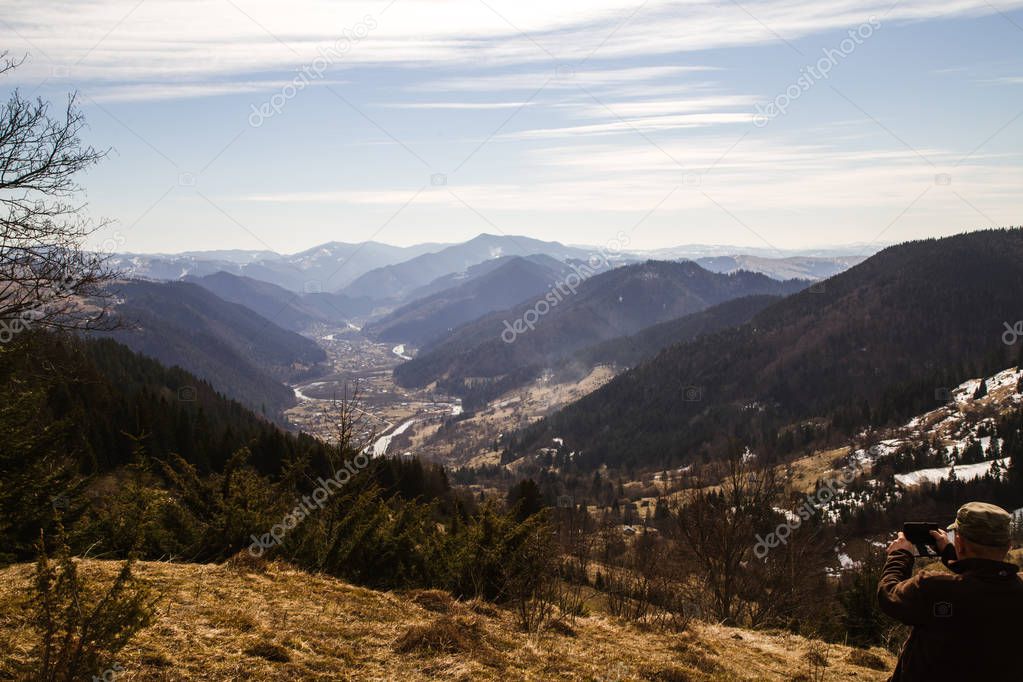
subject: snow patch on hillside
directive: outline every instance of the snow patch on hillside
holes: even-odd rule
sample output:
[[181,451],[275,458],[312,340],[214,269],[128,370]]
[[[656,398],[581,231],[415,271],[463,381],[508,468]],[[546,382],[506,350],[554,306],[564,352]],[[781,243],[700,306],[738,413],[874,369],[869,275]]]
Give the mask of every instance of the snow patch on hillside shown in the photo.
[[[879,442],[871,447],[855,449],[851,454],[852,460],[862,465],[871,465],[880,457],[893,454],[902,447],[928,440],[936,440],[943,443],[946,455],[950,457],[954,449],[961,453],[973,442],[979,442],[987,453],[991,444],[991,437],[978,435],[981,428],[993,429],[995,420],[988,419],[968,423],[966,409],[979,402],[973,398],[983,379],[975,378],[964,382],[949,392],[950,402],[922,415],[916,416],[894,431],[893,436]],[[988,394],[978,401],[997,402],[1002,405],[1014,405],[1023,402],[1023,395],[1015,390],[1023,375],[1023,371],[1018,368],[1009,368],[985,379]],[[866,436],[867,432],[860,434]]]
[[[953,467],[950,466],[918,470],[904,474],[896,474],[894,477],[897,483],[907,488],[916,486],[926,482],[936,484],[949,478]],[[998,462],[1000,466],[1007,468],[1009,464],[1009,458],[1001,458],[1003,459],[982,462],[966,465],[961,465],[954,467],[957,480],[967,481],[982,477],[990,471],[994,462]]]

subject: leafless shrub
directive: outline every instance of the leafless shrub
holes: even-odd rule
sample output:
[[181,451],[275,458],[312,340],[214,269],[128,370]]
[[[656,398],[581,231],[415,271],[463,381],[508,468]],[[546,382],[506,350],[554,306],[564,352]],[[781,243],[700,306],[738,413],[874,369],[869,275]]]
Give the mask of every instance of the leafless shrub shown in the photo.
[[546,523],[534,523],[527,529],[528,536],[513,557],[504,567],[504,591],[512,605],[520,625],[524,631],[535,633],[547,627],[558,615],[557,604],[561,597],[561,587],[557,569],[558,565],[557,549]]
[[589,568],[600,538],[595,531],[595,523],[589,512],[584,507],[571,504],[558,510],[558,543],[561,556],[559,571],[563,585],[557,605],[561,612],[570,619],[586,613],[586,593],[590,585]]
[[776,525],[783,486],[773,467],[760,462],[755,456],[736,450],[729,459],[711,466],[710,477],[675,504],[672,513],[674,519],[673,530],[683,562],[691,567],[689,573],[696,578],[685,582],[685,588],[691,599],[718,620],[731,625],[763,626],[792,619],[813,600],[807,599],[818,588],[825,544],[811,527],[798,527],[782,544],[759,558],[755,552],[757,535]]
[[826,674],[826,670],[829,665],[829,658],[831,649],[831,645],[821,640],[814,639],[809,642],[808,650],[804,657],[807,664],[808,672],[807,670],[809,682],[823,682]]
[[607,598],[607,607],[611,615],[626,620],[638,621],[660,628],[680,633],[687,629],[691,619],[690,603],[682,589],[686,576],[670,543],[664,539],[645,532],[638,536],[618,566],[607,566],[601,581]]
[[610,615],[625,620],[638,620],[646,616],[650,610],[650,605],[646,600],[648,581],[644,576],[626,568],[614,567],[608,567],[604,576],[603,584],[607,602],[607,609]]
[[742,620],[744,605],[741,596],[751,588],[750,581],[758,579],[745,567],[753,561],[754,539],[757,529],[768,524],[774,507],[781,493],[781,486],[771,467],[759,466],[755,458],[736,451],[727,460],[717,465],[712,473],[718,480],[717,486],[705,485],[692,491],[673,511],[677,533],[704,584],[700,589],[709,595],[709,609],[722,623],[735,624]]
[[881,638],[881,646],[888,651],[894,654],[898,654],[909,635],[910,631],[909,627],[897,622],[892,622],[883,632]]

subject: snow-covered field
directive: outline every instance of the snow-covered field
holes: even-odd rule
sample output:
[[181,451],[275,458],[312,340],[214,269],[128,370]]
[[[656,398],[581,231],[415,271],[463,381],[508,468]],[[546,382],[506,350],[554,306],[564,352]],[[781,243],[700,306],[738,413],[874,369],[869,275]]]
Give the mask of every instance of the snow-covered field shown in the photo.
[[[914,487],[926,482],[936,484],[949,478],[953,467],[944,467],[923,469],[903,474],[894,475],[896,482],[905,487]],[[998,462],[1001,467],[1008,467],[1009,458],[982,462],[966,465],[961,465],[954,467],[957,479],[963,481],[972,480],[983,476],[990,471],[994,462]]]

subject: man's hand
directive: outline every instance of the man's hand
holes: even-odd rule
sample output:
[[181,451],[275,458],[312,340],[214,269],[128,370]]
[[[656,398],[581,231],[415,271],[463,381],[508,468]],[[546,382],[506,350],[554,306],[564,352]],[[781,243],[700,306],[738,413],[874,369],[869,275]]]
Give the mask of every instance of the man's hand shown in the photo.
[[886,552],[890,554],[898,550],[905,550],[915,554],[915,546],[906,539],[903,532],[899,532],[897,538],[889,544]]
[[930,535],[935,539],[937,552],[941,554],[949,543],[949,539],[945,530],[931,530]]

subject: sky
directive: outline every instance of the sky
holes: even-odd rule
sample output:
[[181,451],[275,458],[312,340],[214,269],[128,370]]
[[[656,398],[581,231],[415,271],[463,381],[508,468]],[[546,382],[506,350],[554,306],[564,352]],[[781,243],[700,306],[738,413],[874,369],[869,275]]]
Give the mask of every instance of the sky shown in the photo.
[[456,242],[486,232],[601,246],[627,235],[630,248],[649,249],[696,243],[728,244],[781,250],[838,245],[861,247],[1023,223],[1023,0],[860,0],[703,2],[625,1],[384,0],[371,2],[238,0],[2,1],[0,46],[25,62],[0,80],[0,98],[13,89],[60,104],[74,90],[89,124],[83,138],[109,155],[80,178],[90,217],[113,221],[93,236],[93,247],[135,253],[234,248],[296,252],[327,241]]

